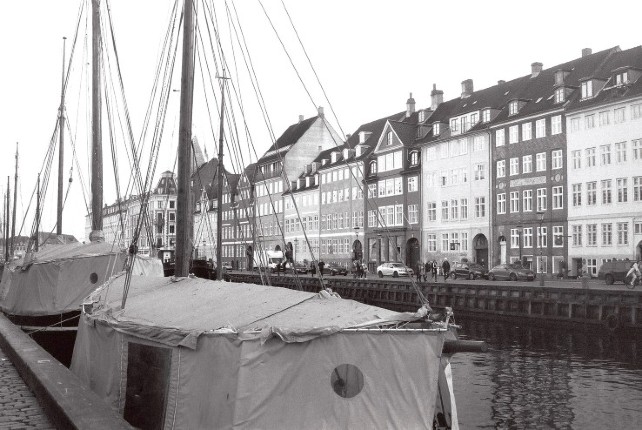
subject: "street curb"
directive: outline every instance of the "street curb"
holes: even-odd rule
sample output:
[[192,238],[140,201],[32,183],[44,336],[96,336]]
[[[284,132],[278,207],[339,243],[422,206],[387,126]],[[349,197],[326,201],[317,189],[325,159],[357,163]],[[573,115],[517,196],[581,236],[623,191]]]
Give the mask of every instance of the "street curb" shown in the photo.
[[62,429],[90,429],[94,430],[123,429],[134,429],[130,425],[96,395],[81,383],[80,379],[43,349],[33,340],[7,319],[4,315],[0,314],[0,345],[27,385],[34,393],[47,416],[56,427]]

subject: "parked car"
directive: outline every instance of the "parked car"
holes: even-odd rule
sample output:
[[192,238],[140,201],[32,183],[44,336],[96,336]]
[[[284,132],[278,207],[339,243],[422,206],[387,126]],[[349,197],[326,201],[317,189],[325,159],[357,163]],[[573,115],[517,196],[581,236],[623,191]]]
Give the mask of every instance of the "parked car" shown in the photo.
[[634,262],[630,260],[611,260],[603,263],[599,270],[597,275],[599,279],[604,279],[607,285],[612,285],[614,282],[619,281],[626,283],[626,275]]
[[520,280],[524,280],[533,281],[535,278],[535,274],[532,270],[525,268],[520,265],[508,264],[501,264],[492,268],[488,273],[488,279],[493,280],[510,280],[514,281],[519,279]]
[[309,270],[309,268],[305,265],[303,263],[295,262],[293,267],[290,262],[286,262],[286,272],[289,273],[293,273],[295,272],[299,274],[307,274]]
[[460,263],[454,263],[453,267],[451,267],[451,276],[453,279],[462,278],[466,278],[471,280],[479,278],[488,278],[488,270],[482,266],[475,263],[462,262]]
[[340,275],[347,276],[348,272],[348,270],[344,267],[334,263],[324,264],[323,273],[324,275],[328,274],[333,276]]
[[414,271],[400,263],[388,262],[390,263],[383,263],[379,266],[378,266],[376,271],[379,277],[388,276],[396,277],[405,276],[414,276]]

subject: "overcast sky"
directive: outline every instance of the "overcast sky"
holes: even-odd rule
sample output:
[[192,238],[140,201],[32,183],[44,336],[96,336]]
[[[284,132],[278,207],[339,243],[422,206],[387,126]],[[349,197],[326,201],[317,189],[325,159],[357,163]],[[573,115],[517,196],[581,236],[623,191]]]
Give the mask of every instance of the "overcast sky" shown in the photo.
[[[413,0],[382,1],[370,0],[283,0],[338,117],[338,125],[311,72],[279,0],[262,0],[307,86],[302,86],[257,0],[246,0],[235,3],[273,129],[277,137],[302,114],[307,118],[316,114],[315,106],[322,105],[336,128],[350,134],[361,124],[403,110],[410,91],[420,108],[428,107],[433,82],[444,92],[445,101],[461,95],[461,80],[472,79],[477,90],[530,73],[530,63],[540,61],[545,69],[580,56],[582,48],[592,48],[594,52],[616,46],[626,49],[640,45],[638,2],[621,1],[613,4],[597,6],[585,1],[478,1],[440,2]],[[4,192],[7,175],[13,176],[15,142],[20,142],[20,179],[18,205],[19,228],[55,125],[60,97],[62,37],[68,36],[68,51],[82,0],[3,1],[0,17],[0,81],[3,85],[0,107],[0,186]],[[162,41],[174,0],[109,0],[134,136],[140,135]],[[252,89],[240,65],[231,82],[243,92],[255,151],[260,155],[272,144],[266,127],[252,104]],[[79,101],[86,97],[79,85],[70,87],[66,103],[84,177],[88,178],[87,138],[80,125],[87,111]],[[172,93],[156,175],[174,168],[177,133],[177,107],[180,92]],[[194,133],[211,157],[215,154],[218,122],[209,123],[200,85],[197,81],[195,93]],[[64,215],[64,231],[83,239],[86,209],[76,171]],[[108,144],[105,140],[105,203],[112,203],[116,197]],[[55,180],[53,176],[47,196],[43,229],[51,230],[55,221]],[[119,159],[121,183],[127,179],[130,169],[122,148]],[[225,1],[213,0],[221,23],[225,21]],[[64,176],[66,183],[71,160],[69,146]],[[253,155],[246,144],[244,158],[247,162]],[[81,42],[76,55],[80,63],[83,50]],[[225,25],[220,25],[223,39],[229,32]],[[28,219],[23,232],[29,231],[32,220]],[[176,78],[171,88],[180,88]],[[229,62],[233,61],[232,53],[226,53]],[[236,63],[242,63],[237,50]]]

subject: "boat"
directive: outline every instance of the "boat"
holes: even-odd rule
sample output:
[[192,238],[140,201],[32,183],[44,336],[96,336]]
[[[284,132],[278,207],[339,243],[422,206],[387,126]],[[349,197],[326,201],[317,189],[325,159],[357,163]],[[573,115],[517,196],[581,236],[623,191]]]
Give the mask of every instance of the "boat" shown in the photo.
[[319,428],[416,429],[458,429],[450,361],[452,353],[470,348],[457,339],[451,311],[435,315],[426,300],[415,313],[400,313],[342,298],[323,286],[317,294],[276,287],[196,278],[189,275],[191,207],[189,189],[189,175],[192,93],[194,2],[186,0],[183,7],[183,68],[178,169],[177,224],[187,226],[177,231],[175,276],[168,278],[132,277],[120,273],[99,286],[83,303],[71,369],[80,379],[132,425],[142,429],[170,428],[287,429]]

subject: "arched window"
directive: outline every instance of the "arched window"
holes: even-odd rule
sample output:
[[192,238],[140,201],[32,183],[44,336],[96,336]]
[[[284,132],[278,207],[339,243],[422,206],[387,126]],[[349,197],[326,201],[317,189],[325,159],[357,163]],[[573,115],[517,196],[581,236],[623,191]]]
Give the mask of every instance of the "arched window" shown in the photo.
[[377,173],[377,162],[374,160],[370,162],[370,167],[369,172],[370,170],[370,175],[373,175]]
[[419,161],[419,155],[418,151],[412,151],[410,154],[410,162],[411,166],[415,166],[418,165]]

